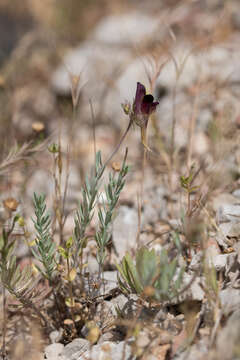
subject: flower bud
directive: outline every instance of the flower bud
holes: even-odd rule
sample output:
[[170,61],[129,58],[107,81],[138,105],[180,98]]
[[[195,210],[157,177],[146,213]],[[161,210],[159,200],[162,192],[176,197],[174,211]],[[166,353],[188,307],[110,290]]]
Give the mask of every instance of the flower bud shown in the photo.
[[126,115],[129,115],[131,111],[131,106],[130,102],[126,101],[126,102],[121,104],[123,110]]
[[54,153],[58,153],[59,151],[59,146],[55,143],[51,144],[48,148],[49,152]]

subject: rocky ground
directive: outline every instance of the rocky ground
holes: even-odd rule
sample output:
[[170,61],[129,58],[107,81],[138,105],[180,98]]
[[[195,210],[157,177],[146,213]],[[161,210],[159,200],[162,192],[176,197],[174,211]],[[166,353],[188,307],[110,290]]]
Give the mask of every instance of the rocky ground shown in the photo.
[[[49,145],[60,140],[62,152],[62,189],[68,178],[68,188],[64,210],[67,216],[62,236],[66,239],[73,234],[75,212],[81,197],[81,187],[94,162],[94,148],[102,151],[103,160],[107,158],[118,142],[129,121],[120,104],[134,99],[137,81],[143,83],[160,103],[152,117],[148,129],[148,144],[152,151],[147,153],[145,168],[143,173],[144,148],[141,142],[139,127],[132,128],[122,146],[107,169],[105,176],[122,162],[126,146],[130,168],[112,225],[112,245],[103,274],[104,281],[99,284],[95,242],[92,235],[99,224],[96,213],[88,230],[89,240],[85,249],[86,279],[76,282],[76,300],[79,305],[76,314],[89,311],[85,324],[76,330],[68,318],[46,334],[29,321],[29,313],[9,310],[7,325],[7,348],[14,360],[21,357],[54,360],[112,359],[189,360],[220,359],[240,359],[239,339],[240,271],[239,245],[240,227],[240,150],[239,146],[240,108],[239,98],[240,92],[240,6],[238,1],[154,1],[125,3],[125,7],[110,9],[105,4],[104,13],[99,17],[94,9],[95,24],[69,46],[69,38],[51,30],[51,22],[39,14],[35,7],[31,8],[28,21],[19,13],[16,24],[18,38],[13,36],[1,46],[5,52],[1,59],[0,86],[2,151],[0,168],[1,204],[1,223],[6,217],[6,199],[17,199],[17,213],[24,217],[28,234],[33,234],[33,192],[46,193],[48,206],[54,216],[56,201],[53,155],[47,150]],[[127,296],[120,291],[116,266],[128,251],[133,257],[142,244],[159,254],[165,248],[171,257],[178,256],[180,265],[185,267],[181,295],[171,301],[149,303],[132,293]],[[12,166],[1,167],[15,141],[21,144],[31,141],[40,148],[32,154],[23,154],[23,159]],[[13,236],[19,239],[16,252],[21,267],[31,260],[27,241],[34,240],[34,234],[25,242],[22,226],[18,226]],[[47,292],[38,308],[49,308],[54,299]],[[73,85],[78,99],[75,115],[72,110]],[[88,300],[82,298],[81,281],[83,281]],[[60,231],[56,226],[54,237],[58,243]],[[188,188],[184,182],[190,176],[192,181]],[[11,21],[1,25],[6,31]],[[176,247],[176,233],[181,247]],[[9,298],[10,305],[16,301]]]

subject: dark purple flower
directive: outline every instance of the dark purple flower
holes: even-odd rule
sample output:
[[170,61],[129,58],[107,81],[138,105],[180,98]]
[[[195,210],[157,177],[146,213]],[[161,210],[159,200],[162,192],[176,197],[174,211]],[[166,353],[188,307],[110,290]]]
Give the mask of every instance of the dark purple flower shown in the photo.
[[149,117],[152,113],[156,111],[156,108],[159,102],[154,101],[154,97],[150,94],[146,94],[146,90],[144,85],[137,81],[137,86],[135,98],[132,105],[127,101],[121,105],[123,109],[125,114],[129,116],[129,122],[128,126],[121,139],[117,147],[111,156],[108,161],[110,161],[113,156],[121,145],[131,127],[134,122],[141,128],[141,137],[142,143],[147,151],[151,151],[147,144],[147,128]]
[[146,91],[145,86],[138,82],[137,85],[136,93],[133,105],[132,112],[132,118],[135,123],[141,127],[147,127],[148,120],[150,115],[155,111],[157,106],[160,102],[154,102],[154,97],[150,94],[146,94]]

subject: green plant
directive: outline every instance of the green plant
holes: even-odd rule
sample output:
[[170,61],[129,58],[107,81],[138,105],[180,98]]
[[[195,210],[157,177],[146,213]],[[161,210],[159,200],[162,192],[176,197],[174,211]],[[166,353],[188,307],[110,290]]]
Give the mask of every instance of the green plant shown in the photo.
[[79,264],[80,260],[82,261],[83,250],[86,245],[86,230],[92,219],[94,212],[94,208],[96,204],[99,186],[99,182],[103,174],[105,168],[102,164],[101,154],[99,151],[96,155],[95,167],[95,171],[90,178],[86,177],[84,185],[81,192],[82,198],[75,216],[74,239],[75,246],[74,261],[74,265],[76,268]]
[[34,303],[41,296],[40,292],[36,291],[35,287],[39,279],[35,283],[32,274],[32,270],[31,266],[27,265],[22,269],[17,264],[16,255],[11,254],[8,260],[3,262],[1,266],[1,281],[3,285],[23,306],[27,308],[31,308],[42,321],[45,327],[47,328],[48,324],[45,318],[37,307]]
[[177,295],[177,293],[181,285],[184,269],[182,267],[178,272],[178,262],[177,258],[170,261],[166,250],[161,251],[160,255],[157,255],[154,249],[149,250],[145,247],[141,247],[136,254],[136,263],[132,258],[128,252],[122,260],[121,264],[117,265],[118,270],[120,274],[119,279],[119,284],[122,290],[123,291],[129,293],[133,292],[148,299],[152,299],[159,301],[169,300]]
[[69,172],[69,152],[67,153],[66,166],[66,170],[65,183],[63,187],[63,154],[61,148],[61,141],[59,136],[58,144],[54,143],[47,148],[52,155],[53,161],[53,166],[52,177],[53,175],[55,194],[53,204],[54,213],[52,231],[54,235],[56,227],[56,223],[58,225],[59,235],[59,242],[61,246],[64,242],[63,235],[63,231],[67,216],[66,217],[65,210],[65,204],[67,193],[68,188]]
[[46,210],[46,205],[45,201],[46,199],[45,195],[38,195],[34,192],[34,205],[36,220],[33,219],[34,224],[37,234],[35,241],[36,247],[32,247],[31,250],[35,258],[42,263],[43,267],[36,266],[42,275],[50,281],[52,280],[53,274],[56,268],[57,263],[56,254],[56,245],[52,237],[51,232],[51,219],[50,215]]
[[[100,151],[96,154],[95,171],[90,178],[86,177],[85,184],[82,189],[82,200],[76,213],[75,218],[74,238],[75,250],[73,257],[74,268],[80,265],[80,270],[82,267],[82,262],[83,250],[86,246],[87,243],[86,230],[92,219],[94,213],[94,209],[99,196],[99,188],[101,179],[107,164],[102,165],[101,155]],[[95,239],[97,246],[97,260],[99,264],[100,272],[105,259],[106,250],[110,237],[110,233],[109,229],[112,221],[114,211],[118,202],[121,191],[123,188],[128,170],[128,166],[126,165],[127,151],[126,151],[123,163],[117,177],[111,173],[109,176],[109,181],[105,188],[106,203],[103,204],[103,208],[99,208],[98,212],[99,226],[95,235]]]
[[99,272],[101,272],[104,262],[106,255],[106,248],[110,240],[111,234],[109,230],[113,217],[114,211],[116,207],[121,192],[123,188],[125,183],[125,179],[129,168],[126,164],[127,150],[126,151],[123,163],[117,177],[113,174],[109,173],[109,179],[108,183],[105,187],[105,191],[104,193],[107,201],[103,204],[103,208],[99,208],[98,212],[99,226],[98,230],[96,231],[95,238],[97,245],[97,260],[99,264]]
[[14,217],[9,219],[10,225],[8,229],[5,229],[3,224],[2,234],[0,237],[0,253],[1,257],[0,268],[0,278],[3,289],[3,340],[2,353],[5,358],[5,348],[6,326],[7,321],[6,308],[6,288],[25,308],[31,308],[42,321],[46,328],[48,324],[44,316],[34,303],[35,299],[41,294],[35,290],[36,281],[34,284],[32,273],[32,268],[28,265],[23,269],[17,264],[17,260],[14,254],[15,242],[16,237],[11,237],[16,224],[20,219],[19,215],[15,215]]
[[186,191],[187,195],[187,208],[186,215],[190,218],[196,209],[195,208],[191,206],[191,194],[192,194],[198,190],[200,188],[197,186],[193,186],[193,183],[196,178],[198,174],[200,169],[199,170],[195,172],[194,170],[195,166],[193,164],[190,169],[189,174],[188,176],[180,176],[180,183],[182,188]]

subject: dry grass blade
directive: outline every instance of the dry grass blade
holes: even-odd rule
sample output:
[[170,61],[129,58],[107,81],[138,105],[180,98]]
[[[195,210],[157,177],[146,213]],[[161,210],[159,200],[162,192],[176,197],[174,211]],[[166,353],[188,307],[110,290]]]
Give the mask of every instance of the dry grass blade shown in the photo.
[[0,175],[1,175],[7,172],[11,167],[15,166],[21,162],[22,160],[26,160],[30,158],[32,155],[45,149],[47,144],[49,140],[46,140],[40,144],[36,146],[33,146],[32,142],[26,143],[24,143],[20,148],[16,145],[10,150],[8,154],[5,158],[0,164]]

